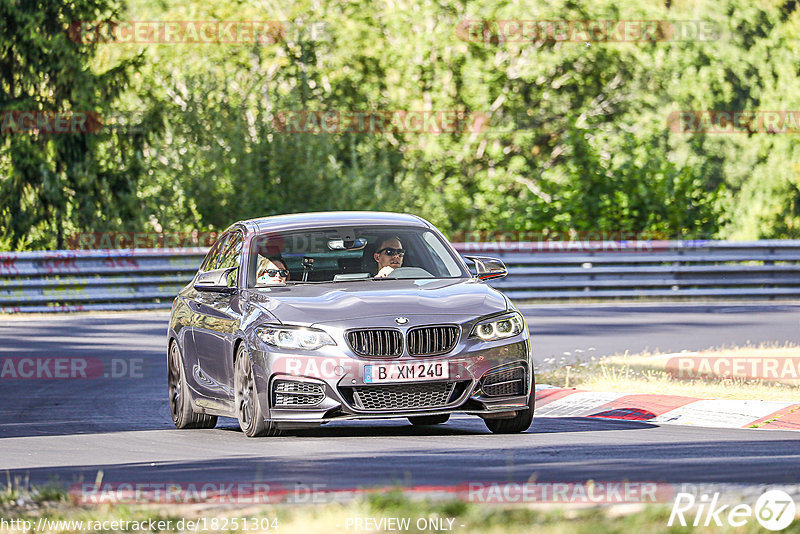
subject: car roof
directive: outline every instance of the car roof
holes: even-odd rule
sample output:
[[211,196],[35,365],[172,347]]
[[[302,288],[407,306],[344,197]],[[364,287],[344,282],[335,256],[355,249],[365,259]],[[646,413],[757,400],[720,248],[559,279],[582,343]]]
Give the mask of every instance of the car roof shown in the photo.
[[302,213],[281,215],[251,219],[237,222],[231,227],[242,227],[249,233],[258,233],[266,231],[288,231],[315,227],[348,226],[395,225],[412,226],[430,228],[431,224],[419,217],[411,214],[384,212],[356,211],[338,211],[334,212],[320,212]]

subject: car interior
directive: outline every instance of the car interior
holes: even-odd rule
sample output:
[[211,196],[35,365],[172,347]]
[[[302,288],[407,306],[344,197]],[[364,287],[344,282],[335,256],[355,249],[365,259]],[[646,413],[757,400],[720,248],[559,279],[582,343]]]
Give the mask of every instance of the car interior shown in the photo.
[[[441,260],[425,241],[419,231],[400,231],[393,229],[385,231],[363,231],[355,233],[356,241],[344,241],[345,245],[343,249],[332,249],[330,244],[337,235],[337,230],[287,234],[276,247],[274,235],[269,246],[262,246],[256,237],[251,249],[256,251],[254,259],[254,267],[260,265],[267,258],[282,260],[290,274],[288,282],[333,282],[353,280],[363,280],[372,278],[377,274],[378,266],[374,258],[374,254],[379,244],[388,237],[397,236],[400,240],[405,251],[402,266],[389,276],[396,278],[431,278],[439,276],[451,276]],[[256,285],[254,279],[250,287],[259,287],[264,284]],[[357,239],[366,239],[366,244],[360,244]]]

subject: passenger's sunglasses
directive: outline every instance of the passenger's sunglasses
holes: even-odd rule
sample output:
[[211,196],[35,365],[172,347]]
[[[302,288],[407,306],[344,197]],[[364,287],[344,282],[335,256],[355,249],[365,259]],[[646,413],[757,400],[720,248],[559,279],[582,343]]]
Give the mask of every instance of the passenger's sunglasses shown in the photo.
[[288,270],[284,269],[266,269],[268,270],[264,271],[269,277],[281,276],[282,277],[287,277],[289,273]]
[[395,255],[404,256],[406,252],[404,249],[396,249],[388,247],[386,247],[378,251],[378,253],[384,253],[388,256],[393,256]]

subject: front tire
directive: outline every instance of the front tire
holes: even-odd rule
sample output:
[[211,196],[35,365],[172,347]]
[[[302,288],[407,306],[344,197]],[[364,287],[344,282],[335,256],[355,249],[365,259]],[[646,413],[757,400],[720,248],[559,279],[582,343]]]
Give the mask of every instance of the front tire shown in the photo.
[[170,410],[173,422],[178,429],[206,429],[215,428],[218,417],[201,413],[195,413],[192,408],[190,396],[185,378],[185,373],[183,363],[177,341],[173,340],[170,344],[168,354],[168,381]]
[[442,424],[446,423],[449,420],[450,416],[449,414],[445,414],[441,415],[419,416],[408,417],[410,423],[414,426],[426,426]]
[[247,437],[276,436],[280,433],[275,427],[274,423],[265,420],[258,397],[251,363],[247,349],[242,343],[237,351],[234,376],[235,404],[236,412],[240,427]]
[[527,410],[518,412],[513,418],[505,419],[489,419],[483,420],[487,427],[492,433],[501,434],[521,433],[529,429],[532,423],[533,419],[535,400],[535,391],[532,387],[529,398]]

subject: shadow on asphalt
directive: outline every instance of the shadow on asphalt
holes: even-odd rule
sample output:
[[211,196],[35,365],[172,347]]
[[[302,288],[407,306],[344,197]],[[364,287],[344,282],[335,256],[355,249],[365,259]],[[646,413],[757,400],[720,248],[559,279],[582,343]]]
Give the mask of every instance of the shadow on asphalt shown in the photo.
[[[478,416],[473,418],[459,418],[442,425],[422,426],[413,426],[404,419],[398,419],[378,421],[344,421],[327,424],[315,429],[301,430],[285,430],[280,437],[330,438],[435,436],[492,435]],[[525,434],[612,431],[653,428],[657,426],[646,422],[587,418],[576,417],[561,418],[535,418],[532,426]],[[237,423],[233,420],[220,419],[216,429],[229,432],[242,433]],[[517,436],[507,433],[506,437]]]
[[[314,438],[386,437],[437,436],[492,435],[480,418],[474,417],[457,416],[445,425],[413,426],[405,419],[391,419],[368,421],[345,421],[333,422],[314,429],[300,430],[285,430],[281,437]],[[137,431],[168,430],[185,435],[205,431],[191,430],[180,431],[174,428],[167,409],[159,405],[160,419],[157,413],[152,413],[140,420],[134,416],[126,422],[116,419],[92,418],[82,421],[78,417],[68,421],[32,421],[28,424],[19,422],[9,423],[0,421],[0,438],[93,434],[102,434]],[[645,422],[574,417],[570,418],[547,418],[534,418],[534,424],[525,434],[590,432],[646,429],[658,426]],[[235,419],[220,418],[215,430],[247,439],[242,433]],[[267,440],[276,438],[261,438]]]
[[[346,447],[339,447],[327,440],[321,440],[319,450],[301,455],[291,445],[298,437],[267,438],[253,441],[252,454],[191,461],[166,461],[65,466],[11,470],[9,479],[28,478],[32,484],[56,483],[64,486],[95,481],[101,470],[103,483],[194,483],[256,482],[288,486],[296,484],[319,484],[327,490],[382,485],[422,486],[427,485],[454,485],[472,482],[573,482],[589,480],[602,481],[636,481],[682,483],[796,484],[800,478],[800,451],[797,440],[706,440],[714,429],[697,429],[698,440],[675,442],[669,429],[662,429],[658,441],[609,444],[592,436],[565,443],[536,441],[536,435],[524,435],[510,441],[487,437],[477,447],[474,442],[454,441],[450,447],[427,448],[417,440],[397,442],[388,448],[382,441],[380,450],[369,447],[370,441],[353,442]],[[202,431],[201,436],[220,431]],[[375,434],[365,429],[365,437]],[[398,432],[398,437],[409,436]]]

